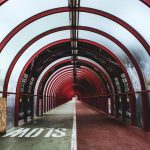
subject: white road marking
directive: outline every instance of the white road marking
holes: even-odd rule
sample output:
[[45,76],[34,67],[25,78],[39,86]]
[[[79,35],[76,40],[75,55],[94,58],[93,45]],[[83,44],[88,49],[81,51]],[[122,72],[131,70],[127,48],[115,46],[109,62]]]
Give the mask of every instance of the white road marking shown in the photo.
[[37,137],[45,130],[42,128],[40,128],[38,132],[35,134],[30,137]]
[[66,135],[65,131],[66,133],[66,128],[60,128],[53,130],[55,131],[52,135],[52,137],[64,137]]
[[49,128],[49,131],[47,133],[44,137],[50,137],[52,133],[54,130],[54,128]]
[[66,135],[67,129],[65,128],[55,128],[57,129],[53,128],[46,128],[48,129],[40,128],[31,128],[33,129],[29,128],[20,128],[18,129],[13,131],[6,134],[7,135],[1,136],[4,137],[13,137],[11,138],[17,137],[21,138],[23,137],[30,138],[28,137],[33,138],[38,137],[38,136],[42,134],[40,133],[47,132],[45,136],[43,137],[56,137],[54,138],[65,137]]
[[76,131],[77,133],[76,128],[76,102],[77,98],[75,97],[73,98],[74,106],[74,110],[73,123],[72,135],[71,146],[71,150],[77,150],[77,135]]
[[31,137],[31,136],[34,132],[36,135],[36,133],[39,129],[40,128],[36,128],[32,129],[29,133],[24,136],[27,137]]
[[10,137],[8,136],[12,137],[15,137],[20,135],[20,137],[22,137],[31,129],[29,128],[25,128],[27,129],[21,128],[18,129],[14,131],[10,132],[3,136],[1,137]]

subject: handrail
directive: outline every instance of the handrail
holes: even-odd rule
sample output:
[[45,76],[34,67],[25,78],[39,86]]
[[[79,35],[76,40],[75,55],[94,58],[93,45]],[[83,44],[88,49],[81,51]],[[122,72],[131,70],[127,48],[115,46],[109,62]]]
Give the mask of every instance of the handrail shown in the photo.
[[105,97],[119,96],[125,95],[138,94],[150,93],[150,90],[146,90],[142,91],[131,92],[117,93],[113,94],[101,95],[94,96],[86,97],[78,97],[81,98],[92,98]]
[[[104,95],[89,96],[85,97],[79,97],[79,99],[82,98],[94,98],[105,97],[120,96],[126,95],[137,94],[141,94],[150,93],[150,90],[143,90],[145,91],[140,91],[132,92],[132,91],[121,93],[110,94]],[[30,96],[45,97],[49,97],[62,98],[60,99],[66,98],[66,99],[71,97],[64,97],[52,96],[40,95],[36,95],[29,93],[18,93],[12,92],[0,91],[1,94],[5,93],[6,94],[20,95],[23,96]]]

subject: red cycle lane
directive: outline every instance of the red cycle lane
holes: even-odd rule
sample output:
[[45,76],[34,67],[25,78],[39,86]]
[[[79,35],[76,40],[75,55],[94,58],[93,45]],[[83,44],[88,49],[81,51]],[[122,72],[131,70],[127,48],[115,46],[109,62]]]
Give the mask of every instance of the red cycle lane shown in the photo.
[[141,129],[123,124],[110,117],[109,116],[102,113],[93,109],[89,106],[83,103],[84,102],[77,101],[76,105],[77,119],[77,140],[78,150],[150,150],[150,134],[149,132],[145,132]]

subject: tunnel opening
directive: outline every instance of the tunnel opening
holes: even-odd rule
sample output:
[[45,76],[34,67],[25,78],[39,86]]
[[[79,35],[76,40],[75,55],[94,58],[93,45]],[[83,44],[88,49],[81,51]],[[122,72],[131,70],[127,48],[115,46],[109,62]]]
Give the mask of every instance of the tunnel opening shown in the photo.
[[[35,117],[42,115],[52,109],[71,100],[73,96],[78,95],[78,99],[85,102],[94,107],[116,117],[117,119],[125,121],[125,120],[131,123],[131,111],[129,98],[126,94],[123,98],[123,96],[112,96],[108,94],[111,94],[125,92],[129,91],[128,81],[127,80],[126,75],[118,62],[108,53],[103,49],[83,42],[79,42],[78,55],[76,64],[76,91],[74,91],[73,67],[72,57],[68,57],[72,54],[70,50],[71,48],[71,42],[66,42],[62,44],[57,44],[44,50],[44,51],[34,56],[30,62],[25,66],[18,81],[17,89],[17,93],[20,93],[20,97],[18,94],[16,97],[16,103],[15,122],[16,126],[26,123]],[[58,60],[60,60],[59,62],[55,63]],[[61,60],[63,58],[67,59]],[[40,79],[41,73],[42,75]]]

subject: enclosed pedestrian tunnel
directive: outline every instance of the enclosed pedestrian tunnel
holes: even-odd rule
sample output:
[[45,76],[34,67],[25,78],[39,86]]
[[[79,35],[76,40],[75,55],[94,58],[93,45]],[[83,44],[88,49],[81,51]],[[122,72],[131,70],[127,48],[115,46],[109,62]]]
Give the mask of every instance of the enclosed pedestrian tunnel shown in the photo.
[[0,56],[1,60],[0,67],[0,85],[1,97],[7,97],[7,128],[24,124],[35,117],[43,114],[57,106],[69,101],[73,96],[77,96],[79,100],[83,101],[94,107],[111,115],[122,121],[128,122],[145,130],[150,129],[150,106],[149,101],[150,97],[149,93],[150,87],[150,49],[149,45],[150,41],[150,31],[149,27],[150,21],[149,14],[150,16],[149,1],[132,0],[121,1],[117,0],[110,2],[104,0],[100,1],[96,0],[60,0],[51,1],[45,0],[41,1],[29,0],[9,0],[1,2],[0,11],[0,25],[1,31],[0,38],[1,42],[0,47]]

